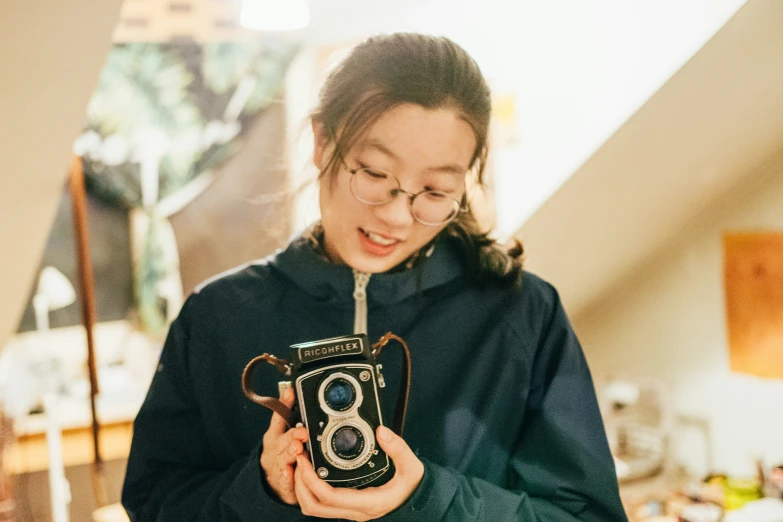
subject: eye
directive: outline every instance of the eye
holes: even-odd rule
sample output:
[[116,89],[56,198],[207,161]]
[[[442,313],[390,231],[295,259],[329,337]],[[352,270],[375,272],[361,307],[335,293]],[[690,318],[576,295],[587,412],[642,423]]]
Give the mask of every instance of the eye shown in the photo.
[[425,186],[425,191],[424,193],[429,200],[437,200],[446,199],[447,195],[440,191],[436,191],[436,190]]
[[380,180],[387,179],[388,175],[385,172],[373,169],[364,165],[360,164],[360,170],[365,173],[368,177],[376,180]]
[[447,195],[451,195],[455,191],[442,188],[438,188],[433,186],[425,186],[423,191],[438,193],[436,194],[442,196]]

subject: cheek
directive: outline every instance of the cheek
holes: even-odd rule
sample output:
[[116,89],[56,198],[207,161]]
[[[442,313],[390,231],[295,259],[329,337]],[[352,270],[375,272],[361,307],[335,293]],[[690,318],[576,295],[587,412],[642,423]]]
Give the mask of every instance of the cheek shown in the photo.
[[422,247],[428,243],[446,227],[431,227],[417,223],[417,228],[415,234],[415,240],[411,246],[414,251]]
[[351,194],[348,186],[339,178],[333,182],[326,180],[323,181],[320,187],[319,201],[322,219],[324,226],[328,226],[334,228],[341,228],[353,226],[357,217],[361,215],[362,210],[362,206]]

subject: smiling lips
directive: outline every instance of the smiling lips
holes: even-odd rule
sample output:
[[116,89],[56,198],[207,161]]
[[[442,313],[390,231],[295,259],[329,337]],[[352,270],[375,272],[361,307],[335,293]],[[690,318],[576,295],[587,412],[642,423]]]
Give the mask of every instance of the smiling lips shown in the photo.
[[383,246],[388,246],[393,244],[399,242],[399,240],[392,238],[387,237],[376,233],[362,230],[364,233],[370,240]]
[[364,250],[373,255],[380,256],[385,256],[391,254],[397,245],[401,243],[401,241],[397,239],[388,237],[377,233],[365,231],[364,229],[359,229],[361,242]]

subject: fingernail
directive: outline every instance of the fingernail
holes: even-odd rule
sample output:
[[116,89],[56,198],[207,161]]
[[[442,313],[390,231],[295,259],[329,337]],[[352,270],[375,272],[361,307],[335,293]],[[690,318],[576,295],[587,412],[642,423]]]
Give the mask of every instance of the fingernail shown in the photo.
[[392,433],[390,429],[389,429],[385,426],[380,426],[379,429],[379,436],[384,442],[388,442],[390,441],[392,437]]

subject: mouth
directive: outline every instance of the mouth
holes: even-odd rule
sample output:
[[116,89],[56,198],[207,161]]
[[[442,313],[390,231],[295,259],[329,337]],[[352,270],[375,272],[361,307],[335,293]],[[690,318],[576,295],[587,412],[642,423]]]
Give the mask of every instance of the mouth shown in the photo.
[[368,231],[360,228],[360,232],[369,240],[374,243],[380,246],[387,247],[394,245],[401,242],[400,240],[395,238],[386,236],[378,233]]
[[402,240],[374,232],[367,231],[360,228],[357,231],[361,247],[365,254],[375,257],[384,258],[391,255],[397,251],[398,247],[402,242]]

